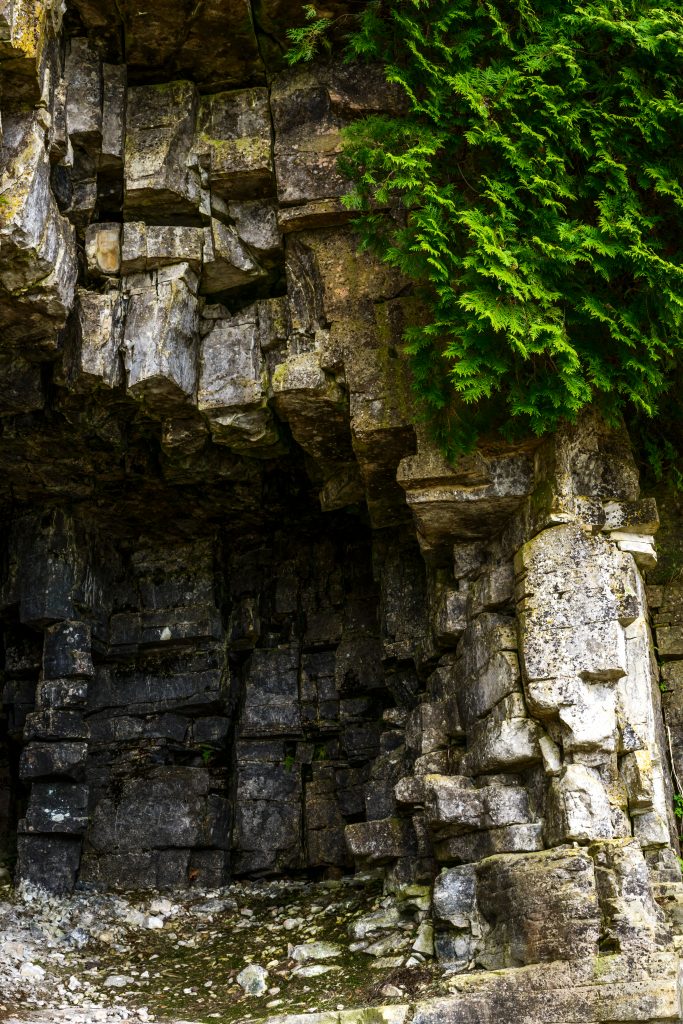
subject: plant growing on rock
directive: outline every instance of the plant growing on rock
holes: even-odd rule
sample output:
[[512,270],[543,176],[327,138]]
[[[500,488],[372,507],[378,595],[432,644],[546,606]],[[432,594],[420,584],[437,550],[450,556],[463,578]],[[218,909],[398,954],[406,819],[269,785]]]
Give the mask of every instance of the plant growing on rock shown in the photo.
[[[351,58],[383,62],[387,80],[403,95],[403,113],[359,119],[346,130],[342,166],[354,183],[345,203],[356,212],[362,243],[409,277],[424,300],[428,319],[405,333],[417,396],[439,442],[451,454],[470,446],[481,432],[496,428],[508,435],[543,434],[595,402],[610,420],[655,417],[676,381],[683,342],[683,13],[675,0],[560,0],[492,0],[483,5],[473,0],[376,0],[367,4],[348,43]],[[644,434],[644,445],[668,465],[672,456],[660,434]],[[299,48],[299,57],[311,57],[325,32],[317,18],[311,53]]]

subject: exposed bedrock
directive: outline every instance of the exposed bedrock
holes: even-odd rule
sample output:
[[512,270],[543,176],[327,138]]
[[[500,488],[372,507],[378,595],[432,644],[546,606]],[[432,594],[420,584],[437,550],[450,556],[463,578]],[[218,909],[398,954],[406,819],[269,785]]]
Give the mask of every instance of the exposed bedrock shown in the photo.
[[[450,465],[416,424],[401,333],[420,310],[408,282],[357,249],[337,162],[345,123],[400,104],[378,70],[336,62],[283,70],[286,28],[301,21],[300,5],[277,0],[158,4],[148,12],[130,3],[0,1],[1,158],[0,187],[0,615],[3,660],[0,729],[0,853],[21,877],[68,894],[76,886],[149,889],[220,885],[233,876],[337,876],[358,868],[378,870],[397,907],[359,929],[358,943],[401,951],[401,907],[419,916],[419,952],[467,975],[453,1004],[421,1006],[419,1021],[544,1020],[549,987],[558,998],[557,1022],[678,1020],[677,939],[661,906],[679,905],[680,875],[672,783],[683,776],[683,619],[680,584],[646,588],[643,576],[655,563],[656,505],[641,495],[626,429],[608,428],[594,413],[550,439],[507,446],[492,441]],[[664,669],[665,723],[651,623]],[[325,10],[340,15],[354,6],[331,3]]]

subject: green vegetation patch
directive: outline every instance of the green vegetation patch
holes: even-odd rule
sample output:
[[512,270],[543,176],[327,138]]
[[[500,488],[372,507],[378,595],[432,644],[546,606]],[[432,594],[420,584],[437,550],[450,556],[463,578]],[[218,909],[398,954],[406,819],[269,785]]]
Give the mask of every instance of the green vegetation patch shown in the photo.
[[[658,2],[510,0],[376,0],[365,5],[347,45],[350,58],[382,63],[399,99],[395,114],[363,117],[346,129],[342,167],[355,184],[344,202],[355,211],[362,243],[411,278],[428,311],[428,321],[405,332],[419,404],[446,453],[456,454],[493,429],[509,436],[546,433],[595,402],[610,421],[651,421],[669,400],[676,407],[683,323],[683,13],[677,0]],[[291,31],[290,61],[310,59],[329,41],[324,18],[309,7],[309,27]],[[654,436],[640,430],[643,444],[660,467],[672,457],[659,425]]]

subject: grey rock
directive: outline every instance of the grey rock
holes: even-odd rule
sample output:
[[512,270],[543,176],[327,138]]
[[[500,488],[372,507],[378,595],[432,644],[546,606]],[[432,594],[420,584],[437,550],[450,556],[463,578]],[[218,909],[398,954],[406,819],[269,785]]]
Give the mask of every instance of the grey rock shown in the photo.
[[125,153],[124,207],[127,219],[141,219],[147,216],[180,216],[196,213],[200,202],[200,184],[198,171],[190,166],[190,156],[193,144],[197,109],[197,96],[195,86],[186,80],[166,84],[138,86],[128,89]]
[[153,407],[160,408],[185,402],[194,396],[197,384],[198,312],[196,293],[197,279],[187,264],[180,264],[145,275],[132,275],[125,280],[128,305],[124,336],[124,355],[128,388],[134,396],[142,398]]
[[227,200],[248,198],[271,193],[274,185],[271,143],[271,127],[267,89],[255,88],[216,93],[202,98],[199,105],[195,150],[200,165],[207,171],[212,190]]

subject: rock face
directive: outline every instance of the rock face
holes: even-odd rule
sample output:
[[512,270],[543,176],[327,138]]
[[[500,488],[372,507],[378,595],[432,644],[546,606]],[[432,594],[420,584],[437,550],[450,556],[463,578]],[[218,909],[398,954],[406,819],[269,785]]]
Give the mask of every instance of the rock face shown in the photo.
[[[668,754],[683,778],[683,714],[675,687],[663,722],[642,571],[653,565],[657,508],[640,494],[628,436],[591,415],[543,443],[483,447],[451,466],[416,427],[400,336],[418,309],[405,280],[359,251],[340,198],[348,187],[336,168],[342,128],[352,118],[395,108],[399,101],[377,70],[335,63],[282,71],[279,49],[301,8],[285,2],[134,5],[86,0],[30,6],[0,1],[2,136],[0,195],[0,619],[3,658],[0,730],[0,853],[18,857],[17,875],[66,893],[78,885],[150,889],[221,884],[231,876],[332,875],[367,866],[382,870],[388,893],[433,892],[431,919],[420,919],[419,955],[435,954],[455,973],[476,967],[485,974],[463,980],[457,1009],[422,1004],[414,1020],[546,1019],[547,987],[563,990],[558,1022],[677,1020],[673,939],[652,894],[681,883]],[[680,584],[650,591],[664,681],[678,681],[683,652]],[[642,1000],[637,993],[636,954],[649,967]],[[598,978],[605,950],[613,961]]]

